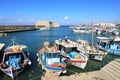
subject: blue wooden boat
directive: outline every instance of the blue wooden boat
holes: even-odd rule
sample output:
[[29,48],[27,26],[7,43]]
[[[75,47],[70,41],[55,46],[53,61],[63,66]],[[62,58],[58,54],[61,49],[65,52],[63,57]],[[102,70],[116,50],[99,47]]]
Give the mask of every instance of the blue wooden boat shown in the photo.
[[[99,49],[106,51],[111,54],[118,55],[120,55],[120,37],[112,37],[107,39],[107,37],[105,41],[105,37],[103,40],[103,37],[96,37],[101,40],[99,41],[98,45]],[[106,42],[106,40],[107,40],[107,41]]]
[[14,40],[12,40],[12,42],[4,51],[2,62],[0,66],[0,70],[2,71],[13,79],[20,73],[24,70],[26,66],[31,64],[31,60],[30,62],[28,55],[29,57],[27,46],[25,45],[20,45],[14,42]]
[[59,50],[62,51],[62,55],[66,58],[66,61],[67,63],[80,68],[83,69],[86,67],[88,59],[87,55],[86,55],[82,52],[77,49],[78,45],[79,44],[75,42],[70,40],[71,39],[68,39],[64,40],[55,40],[56,45],[60,46],[59,47]]
[[38,60],[39,64],[41,64],[43,69],[56,72],[56,74],[57,72],[59,76],[61,73],[66,73],[66,64],[62,58],[61,53],[57,48],[57,46],[53,45],[55,46],[49,47],[45,47],[39,50],[38,54],[37,52]]

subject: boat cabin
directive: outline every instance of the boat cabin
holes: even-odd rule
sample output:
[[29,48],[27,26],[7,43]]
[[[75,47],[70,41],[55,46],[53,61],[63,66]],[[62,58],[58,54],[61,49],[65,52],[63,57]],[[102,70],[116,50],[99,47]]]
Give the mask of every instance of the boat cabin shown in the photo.
[[56,63],[60,63],[60,59],[61,55],[60,57],[60,52],[53,52],[49,53],[45,52],[44,51],[43,58],[45,62],[46,63],[51,64]]
[[2,63],[5,64],[6,64],[6,69],[8,65],[10,67],[12,68],[16,68],[21,66],[20,65],[24,62],[23,61],[25,58],[22,52],[16,52],[14,53],[5,53],[3,58],[4,58]]

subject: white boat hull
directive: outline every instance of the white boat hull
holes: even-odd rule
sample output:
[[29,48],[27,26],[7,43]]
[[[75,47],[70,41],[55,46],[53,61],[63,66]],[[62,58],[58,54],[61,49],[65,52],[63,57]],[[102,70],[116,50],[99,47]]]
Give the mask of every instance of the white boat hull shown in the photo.
[[85,68],[87,64],[88,58],[86,57],[87,58],[80,61],[81,62],[74,60],[70,63],[74,66],[78,67],[82,69],[86,69]]

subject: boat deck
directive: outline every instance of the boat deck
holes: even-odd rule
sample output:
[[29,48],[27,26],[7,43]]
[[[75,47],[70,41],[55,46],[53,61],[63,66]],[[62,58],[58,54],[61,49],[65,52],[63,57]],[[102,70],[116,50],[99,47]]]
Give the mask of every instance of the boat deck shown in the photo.
[[54,42],[58,45],[61,45],[65,47],[66,48],[71,48],[69,47],[73,48],[71,47],[77,47],[77,43],[69,40],[70,41],[61,41],[57,40]]

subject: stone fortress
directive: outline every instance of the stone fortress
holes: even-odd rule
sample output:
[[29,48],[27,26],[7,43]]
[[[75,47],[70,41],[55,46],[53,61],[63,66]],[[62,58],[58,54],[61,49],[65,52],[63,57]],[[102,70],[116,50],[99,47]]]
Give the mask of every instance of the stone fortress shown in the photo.
[[60,27],[60,24],[59,23],[55,23],[51,21],[37,21],[35,26],[36,28],[47,27],[48,29],[54,27],[54,28],[59,27]]

